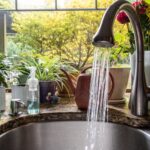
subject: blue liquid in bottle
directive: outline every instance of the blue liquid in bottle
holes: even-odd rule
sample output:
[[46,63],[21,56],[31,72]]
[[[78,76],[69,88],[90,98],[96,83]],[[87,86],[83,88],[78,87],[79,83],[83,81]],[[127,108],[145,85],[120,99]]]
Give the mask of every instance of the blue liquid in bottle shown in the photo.
[[27,112],[28,110],[28,114],[38,114],[39,112],[39,103],[37,99],[33,100],[28,100],[27,105],[28,105]]

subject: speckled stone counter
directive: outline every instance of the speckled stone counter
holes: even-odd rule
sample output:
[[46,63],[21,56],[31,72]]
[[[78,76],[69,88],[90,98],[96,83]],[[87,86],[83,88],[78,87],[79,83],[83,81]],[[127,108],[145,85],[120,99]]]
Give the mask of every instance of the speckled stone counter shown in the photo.
[[[41,106],[40,113],[41,114],[33,115],[28,115],[25,110],[22,115],[15,117],[13,117],[9,116],[9,110],[8,110],[1,116],[0,123],[0,134],[17,127],[23,125],[33,122],[37,122],[54,121],[73,121],[86,120],[86,111],[84,111],[78,110],[78,109],[74,101],[70,101],[72,102],[62,103],[60,103],[54,106],[47,105],[43,106]],[[131,114],[127,106],[127,102],[126,104],[114,105],[109,105],[108,117],[108,121],[110,122],[128,125],[133,127],[140,128],[150,128],[150,115],[146,117],[143,118],[134,116]]]

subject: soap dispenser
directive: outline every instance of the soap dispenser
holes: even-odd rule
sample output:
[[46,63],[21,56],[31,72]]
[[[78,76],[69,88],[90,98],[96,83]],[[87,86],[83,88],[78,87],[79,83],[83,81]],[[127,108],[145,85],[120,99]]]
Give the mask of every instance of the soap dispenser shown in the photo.
[[28,114],[38,114],[39,112],[39,82],[37,78],[35,76],[36,71],[36,67],[29,67],[30,71],[30,77],[27,81],[28,90],[28,94],[27,99],[28,99],[27,104],[27,110]]

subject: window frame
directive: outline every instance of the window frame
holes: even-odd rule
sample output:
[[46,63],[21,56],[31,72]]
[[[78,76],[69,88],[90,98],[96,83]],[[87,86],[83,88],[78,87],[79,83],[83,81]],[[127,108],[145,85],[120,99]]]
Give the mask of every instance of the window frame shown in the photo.
[[94,4],[94,7],[92,8],[59,8],[58,5],[58,0],[55,0],[55,7],[54,8],[44,9],[45,8],[41,9],[20,9],[18,6],[18,0],[15,0],[14,4],[15,6],[15,8],[9,9],[1,9],[0,11],[87,11],[102,10],[103,11],[107,9],[105,8],[99,8],[98,5],[98,0],[93,0]]

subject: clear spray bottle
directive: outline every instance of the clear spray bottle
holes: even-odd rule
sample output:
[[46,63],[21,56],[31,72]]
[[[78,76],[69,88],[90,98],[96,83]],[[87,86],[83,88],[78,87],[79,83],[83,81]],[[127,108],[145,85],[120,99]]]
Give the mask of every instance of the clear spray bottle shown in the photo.
[[28,89],[28,95],[27,110],[28,114],[38,114],[39,112],[39,82],[37,78],[35,77],[36,69],[35,67],[29,67],[30,71],[30,77],[27,81]]

